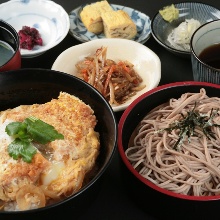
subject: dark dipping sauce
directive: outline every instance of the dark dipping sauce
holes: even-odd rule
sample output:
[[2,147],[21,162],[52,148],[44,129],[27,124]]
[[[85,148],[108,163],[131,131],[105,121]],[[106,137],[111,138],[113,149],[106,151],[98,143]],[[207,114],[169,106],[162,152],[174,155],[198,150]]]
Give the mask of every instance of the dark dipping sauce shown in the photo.
[[198,58],[203,62],[217,69],[220,69],[220,42],[219,44],[215,44],[206,48],[199,54]]

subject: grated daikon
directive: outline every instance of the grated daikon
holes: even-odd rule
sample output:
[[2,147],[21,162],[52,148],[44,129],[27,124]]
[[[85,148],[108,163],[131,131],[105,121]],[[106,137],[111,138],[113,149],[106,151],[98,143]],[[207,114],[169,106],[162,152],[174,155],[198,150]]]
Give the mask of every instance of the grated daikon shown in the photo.
[[167,39],[170,44],[176,49],[182,50],[185,51],[189,51],[190,49],[190,40],[193,34],[198,27],[202,25],[201,24],[199,21],[192,18],[193,19],[187,19],[178,26],[177,28],[173,29],[171,33],[169,34]]

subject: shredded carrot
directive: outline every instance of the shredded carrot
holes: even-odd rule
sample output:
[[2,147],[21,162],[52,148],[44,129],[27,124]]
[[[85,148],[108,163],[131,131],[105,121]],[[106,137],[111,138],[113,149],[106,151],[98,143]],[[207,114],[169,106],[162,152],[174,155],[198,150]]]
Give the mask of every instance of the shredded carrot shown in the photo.
[[130,72],[130,68],[127,67],[124,62],[121,61],[117,64],[120,65],[121,65],[124,70],[128,73]]
[[82,68],[81,73],[83,77],[84,81],[88,82],[89,77],[87,69],[83,69]]

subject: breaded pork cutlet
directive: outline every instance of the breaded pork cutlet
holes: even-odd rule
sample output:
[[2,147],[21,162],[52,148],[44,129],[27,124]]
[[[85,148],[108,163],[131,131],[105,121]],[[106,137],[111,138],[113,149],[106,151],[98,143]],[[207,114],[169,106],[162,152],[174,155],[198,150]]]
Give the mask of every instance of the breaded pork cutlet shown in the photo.
[[[9,109],[0,113],[0,204],[4,210],[9,210],[13,205],[14,209],[25,210],[45,206],[52,201],[62,199],[63,196],[68,196],[78,191],[82,186],[86,174],[94,167],[99,151],[100,146],[99,139],[99,133],[95,132],[95,128],[97,121],[92,108],[76,97],[61,91],[59,97],[44,104],[24,105],[19,106],[13,109]],[[6,126],[12,122],[21,122],[31,116],[37,118],[54,127],[58,132],[64,136],[64,139],[55,140],[44,145],[36,143],[33,144],[37,148],[37,152],[29,163],[22,160],[22,158],[14,159],[8,154],[8,145],[13,141],[13,137],[9,136],[5,131]]]

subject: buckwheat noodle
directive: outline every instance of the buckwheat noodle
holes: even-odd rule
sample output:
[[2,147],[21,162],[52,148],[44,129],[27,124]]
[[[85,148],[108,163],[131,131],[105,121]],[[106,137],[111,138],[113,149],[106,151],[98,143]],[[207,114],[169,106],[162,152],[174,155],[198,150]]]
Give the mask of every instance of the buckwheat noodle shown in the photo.
[[[195,196],[208,196],[220,194],[220,128],[212,126],[210,131],[214,132],[215,138],[208,139],[200,128],[196,127],[195,131],[197,135],[191,136],[190,139],[185,138],[178,150],[172,149],[179,137],[179,130],[177,129],[170,132],[166,131],[162,132],[158,132],[158,130],[167,128],[170,124],[182,119],[181,113],[186,115],[188,111],[192,111],[196,103],[196,109],[201,114],[210,115],[211,109],[218,109],[220,106],[220,99],[217,97],[208,97],[205,89],[202,88],[198,93],[187,93],[183,94],[177,99],[171,99],[167,102],[157,107],[147,114],[138,126],[129,143],[129,146],[125,153],[134,168],[145,178],[162,188],[181,194]],[[220,118],[217,114],[213,119],[213,123],[220,124]]]

